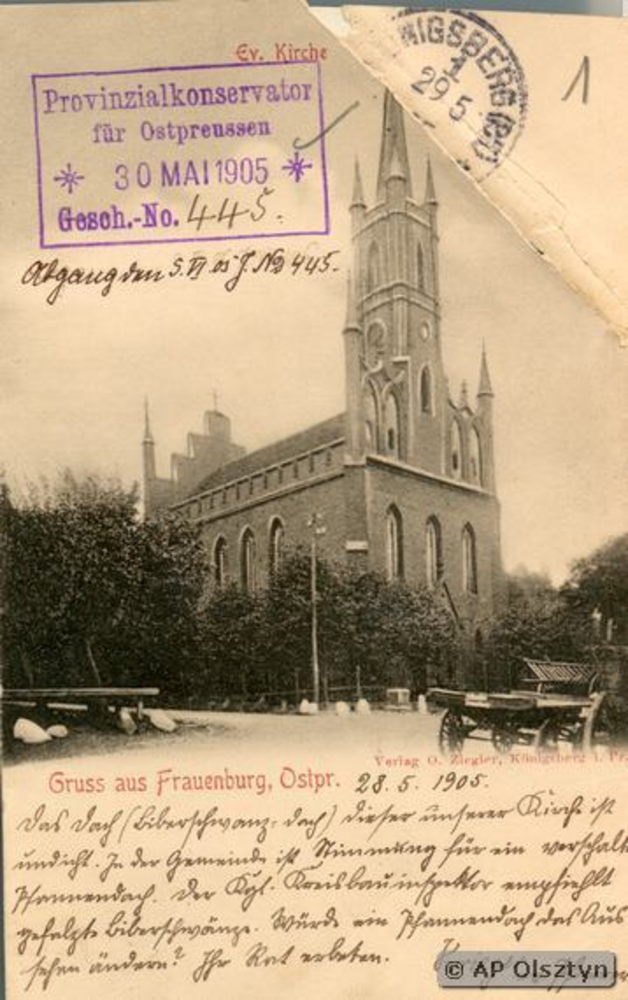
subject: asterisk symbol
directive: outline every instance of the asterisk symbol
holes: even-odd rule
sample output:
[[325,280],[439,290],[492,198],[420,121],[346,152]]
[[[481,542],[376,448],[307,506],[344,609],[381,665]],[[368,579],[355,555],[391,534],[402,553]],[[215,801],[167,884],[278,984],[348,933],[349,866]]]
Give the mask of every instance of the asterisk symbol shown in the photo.
[[67,188],[69,194],[72,194],[74,188],[78,186],[81,181],[85,179],[83,175],[80,174],[68,163],[65,169],[61,170],[53,179],[60,184],[62,188]]
[[311,169],[313,165],[311,162],[306,162],[299,151],[296,151],[292,158],[288,159],[286,163],[282,168],[285,171],[298,183],[303,177],[306,169]]

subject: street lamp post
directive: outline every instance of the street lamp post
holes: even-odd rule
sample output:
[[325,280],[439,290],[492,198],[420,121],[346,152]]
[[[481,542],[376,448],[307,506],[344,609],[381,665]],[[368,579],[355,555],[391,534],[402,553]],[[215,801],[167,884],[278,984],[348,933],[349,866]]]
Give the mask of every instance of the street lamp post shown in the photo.
[[318,649],[318,594],[317,571],[318,539],[326,533],[326,529],[323,523],[321,515],[313,512],[307,523],[312,530],[311,551],[311,651],[312,669],[313,699],[314,704],[318,705],[320,701],[320,669]]

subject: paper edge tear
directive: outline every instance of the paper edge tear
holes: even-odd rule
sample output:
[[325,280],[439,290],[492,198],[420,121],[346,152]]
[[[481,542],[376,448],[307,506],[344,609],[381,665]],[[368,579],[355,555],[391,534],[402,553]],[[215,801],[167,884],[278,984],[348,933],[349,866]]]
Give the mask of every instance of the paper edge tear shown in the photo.
[[[526,234],[508,211],[507,207],[497,202],[486,189],[482,181],[475,178],[463,168],[445,144],[431,130],[434,126],[414,110],[409,109],[407,101],[398,91],[398,87],[372,63],[365,51],[358,51],[353,45],[356,39],[353,22],[351,16],[352,12],[366,9],[358,5],[344,5],[340,6],[340,14],[349,30],[342,36],[336,34],[327,26],[318,21],[335,39],[381,86],[389,88],[409,116],[422,131],[428,142],[433,144],[500,215],[534,254],[546,264],[581,301],[601,318],[608,333],[616,335],[620,349],[628,348],[628,327],[614,321],[596,297],[595,292],[578,283],[576,278],[565,272],[559,260],[536,245],[533,240],[534,232],[538,232],[538,226]],[[612,287],[577,249],[563,227],[552,225],[549,229],[559,229],[562,235],[561,239],[568,252],[590,276],[591,282],[596,288],[603,289],[603,296],[614,299],[623,309],[628,311],[628,303],[623,303]],[[566,211],[569,210],[556,195],[518,162],[516,167],[526,174],[536,186]],[[404,8],[368,6],[367,10],[384,10],[390,12]],[[365,37],[359,42],[368,50],[369,44]],[[507,170],[508,160],[499,167]],[[511,184],[515,187],[517,183],[513,176]]]

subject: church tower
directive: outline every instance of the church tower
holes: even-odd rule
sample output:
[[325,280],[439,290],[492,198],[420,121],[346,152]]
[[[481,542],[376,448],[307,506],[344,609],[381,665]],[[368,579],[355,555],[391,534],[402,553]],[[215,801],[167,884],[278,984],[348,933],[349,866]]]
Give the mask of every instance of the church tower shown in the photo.
[[[441,352],[438,258],[438,205],[432,171],[428,160],[420,197],[415,197],[402,110],[390,92],[386,92],[375,202],[367,208],[359,167],[356,163],[351,211],[354,252],[354,277],[349,289],[348,321],[345,329],[348,397],[348,453],[357,459],[356,449],[378,454],[439,474],[444,474],[447,412],[447,391]],[[363,436],[357,426],[363,425]]]

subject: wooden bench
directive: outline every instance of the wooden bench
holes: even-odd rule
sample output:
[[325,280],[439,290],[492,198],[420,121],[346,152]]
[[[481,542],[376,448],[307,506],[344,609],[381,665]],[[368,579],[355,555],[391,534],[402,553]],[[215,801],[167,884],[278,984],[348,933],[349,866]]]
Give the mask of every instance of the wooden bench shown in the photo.
[[143,717],[145,700],[157,697],[161,689],[154,687],[58,687],[56,688],[9,688],[2,691],[0,698],[3,707],[36,708],[45,707],[56,710],[66,709],[89,712],[93,708],[103,714],[109,712],[111,706],[119,708],[130,704],[139,719]]

